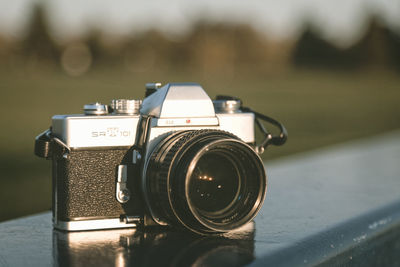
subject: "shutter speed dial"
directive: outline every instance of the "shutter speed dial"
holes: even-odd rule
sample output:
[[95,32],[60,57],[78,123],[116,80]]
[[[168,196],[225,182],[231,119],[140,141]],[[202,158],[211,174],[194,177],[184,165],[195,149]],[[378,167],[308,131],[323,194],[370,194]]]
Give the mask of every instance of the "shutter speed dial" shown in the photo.
[[132,115],[139,114],[139,112],[142,102],[141,100],[136,100],[120,99],[119,99],[112,100],[111,105],[111,106],[113,109],[115,114],[127,114]]

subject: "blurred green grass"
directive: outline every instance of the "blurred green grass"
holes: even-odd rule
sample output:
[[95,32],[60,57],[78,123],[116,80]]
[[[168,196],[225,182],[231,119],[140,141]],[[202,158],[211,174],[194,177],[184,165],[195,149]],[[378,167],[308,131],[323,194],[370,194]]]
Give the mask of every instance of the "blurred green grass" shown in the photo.
[[400,76],[394,73],[384,72],[359,72],[355,73],[302,71],[290,71],[274,74],[266,74],[238,71],[234,74],[217,74],[168,71],[149,74],[137,73],[111,69],[93,71],[82,77],[72,78],[60,72],[38,69],[22,69],[18,72],[0,71],[0,89],[2,102],[0,106],[2,129],[0,133],[0,165],[1,169],[0,190],[0,221],[50,209],[51,205],[51,185],[50,162],[37,158],[33,154],[34,137],[50,126],[52,114],[63,114],[80,113],[84,104],[96,101],[108,103],[115,98],[142,98],[144,94],[144,84],[148,82],[199,82],[211,97],[221,94],[238,96],[244,101],[244,105],[252,107],[256,111],[272,116],[285,124],[289,133],[288,143],[281,147],[273,147],[263,154],[264,161],[275,158],[392,130],[400,127]]

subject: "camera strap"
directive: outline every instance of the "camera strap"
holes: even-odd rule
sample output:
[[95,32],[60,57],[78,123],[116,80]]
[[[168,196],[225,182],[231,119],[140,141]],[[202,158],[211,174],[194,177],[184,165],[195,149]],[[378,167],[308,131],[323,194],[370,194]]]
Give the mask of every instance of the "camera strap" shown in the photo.
[[[255,144],[254,147],[255,151],[259,154],[262,154],[269,145],[273,145],[278,146],[282,145],[286,142],[288,134],[286,129],[283,124],[274,119],[270,117],[257,112],[247,107],[243,107],[241,99],[232,96],[222,95],[217,95],[216,100],[232,100],[240,102],[240,107],[239,109],[243,112],[247,112],[255,114],[255,122],[258,128],[262,133],[264,137],[260,144]],[[268,123],[273,125],[279,129],[280,133],[274,136],[266,129],[261,121],[264,121]]]
[[59,139],[53,136],[52,137],[52,132],[51,127],[45,131],[37,136],[35,140],[34,153],[36,155],[43,158],[49,159],[53,156],[54,152],[61,152],[57,150],[60,150],[60,148],[63,155],[66,151],[70,152],[70,148]]
[[35,140],[34,152],[37,156],[48,159],[50,158],[52,154],[51,137],[51,128],[45,131],[37,136]]
[[[283,145],[286,142],[288,135],[287,131],[283,124],[272,118],[252,110],[252,109],[245,107],[241,107],[242,112],[252,112],[255,116],[255,122],[257,126],[264,136],[264,138],[260,144],[255,144],[255,149],[258,154],[262,154],[266,148],[270,145],[279,146]],[[269,132],[267,130],[261,122],[263,121],[267,122],[273,125],[279,129],[280,133],[274,136]]]

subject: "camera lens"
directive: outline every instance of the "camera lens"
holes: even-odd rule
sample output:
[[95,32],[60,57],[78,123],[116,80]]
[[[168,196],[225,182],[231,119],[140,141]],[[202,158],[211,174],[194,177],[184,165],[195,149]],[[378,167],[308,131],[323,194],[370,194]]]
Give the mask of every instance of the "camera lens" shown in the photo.
[[197,209],[205,214],[214,214],[230,207],[235,201],[239,192],[240,176],[236,165],[228,156],[220,152],[212,152],[204,155],[199,159],[189,179],[189,196],[193,204]]
[[147,164],[143,184],[144,193],[151,215],[160,222],[171,225],[183,226],[197,233],[212,233],[229,231],[237,228],[252,220],[260,208],[264,200],[266,188],[266,180],[265,171],[261,160],[253,149],[233,135],[226,132],[214,130],[200,130],[198,131],[185,131],[172,134],[166,138],[155,147]]

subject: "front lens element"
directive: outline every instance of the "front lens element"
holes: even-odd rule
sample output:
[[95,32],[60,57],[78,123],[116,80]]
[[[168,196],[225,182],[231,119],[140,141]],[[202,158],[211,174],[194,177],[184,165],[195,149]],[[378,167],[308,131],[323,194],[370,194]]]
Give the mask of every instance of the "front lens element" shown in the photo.
[[189,196],[194,206],[200,211],[211,214],[215,213],[222,212],[234,204],[239,192],[240,178],[239,172],[234,162],[226,155],[220,152],[211,152],[203,155],[198,161],[190,178],[189,185]]

